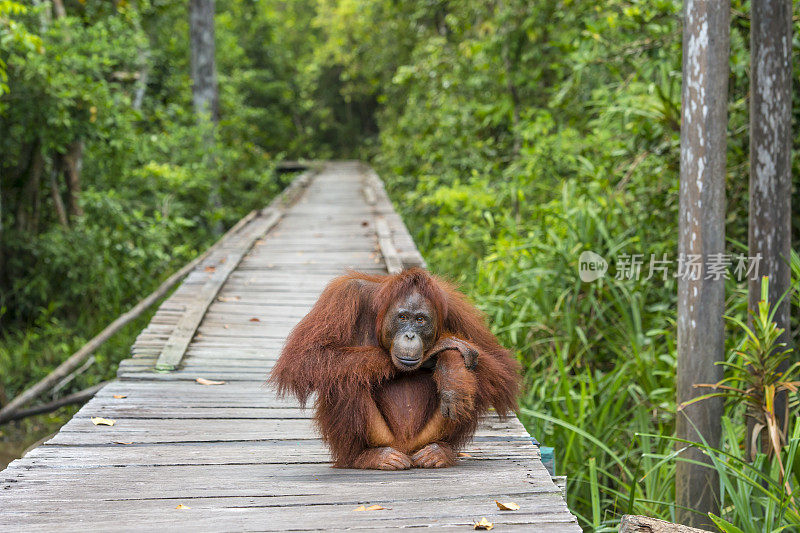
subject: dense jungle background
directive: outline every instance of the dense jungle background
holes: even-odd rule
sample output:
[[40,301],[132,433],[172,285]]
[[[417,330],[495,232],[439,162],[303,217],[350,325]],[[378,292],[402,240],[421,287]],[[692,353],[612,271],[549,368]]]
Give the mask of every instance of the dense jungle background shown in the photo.
[[[681,75],[681,1],[673,0],[216,0],[216,38],[221,120],[213,132],[197,120],[192,108],[188,8],[183,0],[65,0],[61,2],[0,0],[0,405],[43,376],[253,208],[263,206],[288,180],[275,170],[281,159],[363,158],[370,161],[382,177],[432,270],[458,282],[486,313],[503,342],[514,349],[527,370],[521,418],[538,441],[555,448],[558,474],[567,474],[569,506],[587,530],[613,527],[624,512],[674,518],[675,333],[676,281],[614,279],[614,258],[624,253],[676,257]],[[733,0],[731,18],[727,231],[730,252],[742,251],[747,239],[749,2]],[[800,524],[796,504],[747,483],[748,470],[729,457],[742,457],[742,405],[730,403],[718,468],[732,479],[723,507],[724,518],[747,532]],[[99,351],[89,367],[54,394],[64,395],[110,378],[149,315],[138,319]],[[0,427],[0,467],[68,420],[75,407]],[[611,271],[601,282],[581,283],[576,258],[586,249],[610,259]],[[745,319],[746,285],[728,282],[728,314]],[[797,327],[800,261],[795,260],[792,316]],[[731,350],[744,340],[742,329],[733,322],[727,336]],[[795,140],[793,164],[795,191],[800,183],[800,151]],[[794,236],[800,235],[800,200],[794,195]],[[800,86],[795,82],[793,115],[800,116]],[[793,56],[800,48],[796,16]],[[768,477],[775,460],[763,459]]]

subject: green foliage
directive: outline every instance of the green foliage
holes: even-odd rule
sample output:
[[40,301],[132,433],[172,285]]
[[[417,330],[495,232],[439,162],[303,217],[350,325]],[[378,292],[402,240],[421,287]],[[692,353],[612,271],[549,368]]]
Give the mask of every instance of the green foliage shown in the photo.
[[[12,46],[22,47],[41,52],[41,41],[39,37],[27,31],[24,26],[20,25],[16,19],[28,12],[28,8],[23,4],[12,0],[0,0],[0,52],[7,50]],[[8,58],[4,52],[0,57],[0,97],[9,92],[7,67]],[[0,107],[1,112],[4,107]]]
[[[245,37],[239,33],[241,21],[220,15],[218,55],[232,62],[220,61],[222,120],[214,132],[197,122],[192,106],[189,61],[187,15],[184,3],[170,0],[141,0],[137,2],[65,2],[67,17],[57,18],[46,1],[24,8],[14,2],[0,2],[0,28],[7,85],[0,93],[0,150],[5,155],[0,161],[0,299],[0,398],[12,395],[46,373],[175,270],[212,242],[221,226],[229,226],[250,210],[265,205],[281,186],[273,170],[275,144],[288,144],[288,137],[265,139],[251,119],[252,109],[241,105],[251,96],[227,75],[244,78],[251,74],[248,63],[236,64]],[[114,375],[116,362],[125,357],[134,336],[147,322],[140,319],[98,352],[93,370],[76,380],[72,387],[81,387]],[[77,139],[85,146],[80,161],[81,189],[73,191],[65,177],[65,160]],[[56,198],[65,203],[69,213],[68,227],[58,222]],[[229,1],[232,9],[244,3]]]
[[[734,317],[728,318],[739,330],[735,332],[738,343],[727,361],[722,363],[725,368],[725,377],[718,384],[706,385],[714,391],[684,404],[701,402],[708,398],[720,396],[728,400],[728,415],[722,419],[723,433],[719,449],[706,442],[694,443],[679,440],[679,446],[696,446],[705,451],[720,479],[721,516],[710,515],[716,525],[724,532],[740,531],[749,533],[790,530],[800,527],[800,513],[797,506],[795,491],[800,479],[797,460],[800,443],[800,426],[797,422],[798,363],[790,364],[789,357],[793,350],[778,340],[783,332],[773,320],[777,306],[768,300],[769,279],[765,276],[762,281],[761,299],[749,325]],[[775,407],[776,394],[789,395],[790,410],[784,424],[780,423]],[[684,460],[678,453],[667,456],[652,456],[665,461]],[[745,416],[752,420],[752,432],[741,423]],[[752,448],[748,456],[745,451]]]
[[731,374],[711,388],[721,391],[713,394],[725,397],[737,404],[745,405],[748,416],[752,417],[764,433],[763,442],[769,442],[770,446],[762,448],[763,452],[770,454],[779,450],[784,445],[784,430],[777,425],[778,414],[775,407],[776,395],[795,393],[800,385],[800,362],[791,363],[790,358],[793,348],[787,348],[787,343],[780,341],[786,329],[778,327],[774,320],[777,304],[768,300],[769,278],[765,276],[762,281],[761,296],[757,309],[751,312],[752,328],[734,316],[728,318],[746,334],[740,348],[734,351],[735,361],[722,363]]

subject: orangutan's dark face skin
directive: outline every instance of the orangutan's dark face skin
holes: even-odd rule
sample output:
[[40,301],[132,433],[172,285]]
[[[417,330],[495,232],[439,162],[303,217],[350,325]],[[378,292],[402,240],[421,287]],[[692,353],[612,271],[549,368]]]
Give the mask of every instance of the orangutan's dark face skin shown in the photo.
[[400,370],[408,371],[418,369],[424,361],[424,354],[432,347],[436,340],[436,325],[437,317],[435,309],[430,302],[417,292],[413,292],[406,297],[397,301],[390,307],[385,316],[381,333],[381,342],[384,347],[389,349],[393,363]]

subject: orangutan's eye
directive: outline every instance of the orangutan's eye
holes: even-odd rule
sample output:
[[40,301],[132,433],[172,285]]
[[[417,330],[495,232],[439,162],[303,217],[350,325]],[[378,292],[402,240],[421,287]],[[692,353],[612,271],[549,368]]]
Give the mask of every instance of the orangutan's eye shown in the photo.
[[408,319],[408,315],[404,314],[406,313],[400,313],[398,317],[399,319],[404,321]]
[[420,324],[424,323],[425,321],[425,317],[421,316],[417,316],[416,318],[416,322]]

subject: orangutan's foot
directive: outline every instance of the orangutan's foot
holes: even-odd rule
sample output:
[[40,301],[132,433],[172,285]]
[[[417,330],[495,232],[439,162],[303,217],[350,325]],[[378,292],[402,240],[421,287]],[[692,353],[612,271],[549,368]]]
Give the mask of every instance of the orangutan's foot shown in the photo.
[[355,468],[368,469],[393,470],[402,470],[411,468],[412,464],[409,456],[391,447],[381,447],[379,448],[370,448],[361,453],[354,463]]
[[412,455],[411,459],[415,467],[422,468],[440,468],[453,466],[457,460],[455,454],[449,445],[442,443],[431,443],[421,449]]

